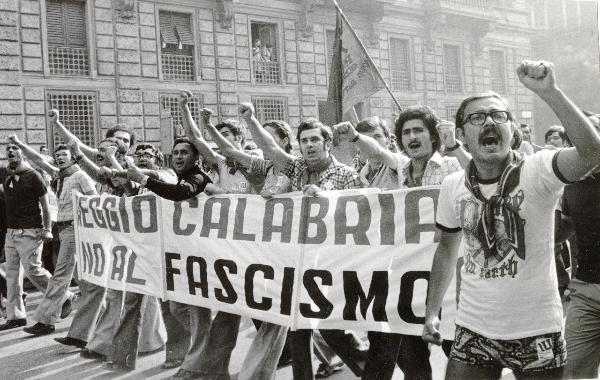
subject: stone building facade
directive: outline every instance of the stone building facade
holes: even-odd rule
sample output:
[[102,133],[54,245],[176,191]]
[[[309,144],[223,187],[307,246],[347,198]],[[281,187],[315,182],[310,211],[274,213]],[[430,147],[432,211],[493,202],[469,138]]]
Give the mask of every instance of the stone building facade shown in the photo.
[[[0,0],[0,145],[8,134],[17,133],[32,145],[49,145],[51,149],[58,141],[44,115],[51,108],[59,108],[64,124],[88,143],[96,144],[107,129],[116,123],[125,123],[135,128],[141,140],[163,144],[167,149],[180,121],[177,99],[179,89],[190,89],[196,96],[193,113],[200,107],[213,108],[221,119],[237,117],[237,104],[242,101],[253,101],[260,119],[286,119],[294,128],[302,118],[319,116],[327,96],[328,75],[334,39],[335,10],[330,0],[163,0]],[[427,104],[442,117],[452,119],[459,102],[468,94],[492,89],[506,96],[519,118],[532,121],[533,96],[519,84],[514,69],[520,61],[532,56],[531,36],[534,29],[531,4],[524,0],[338,0],[402,105]],[[397,110],[387,93],[382,91],[356,106],[359,116],[378,115],[392,121]]]

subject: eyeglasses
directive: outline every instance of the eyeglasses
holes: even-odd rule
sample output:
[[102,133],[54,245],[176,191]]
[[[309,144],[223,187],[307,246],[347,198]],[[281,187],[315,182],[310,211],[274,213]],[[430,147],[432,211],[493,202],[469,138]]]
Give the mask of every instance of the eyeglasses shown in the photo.
[[134,157],[138,159],[144,158],[145,159],[151,159],[155,157],[153,154],[147,153],[143,153],[145,154],[135,154]]
[[488,116],[491,116],[492,120],[496,123],[506,123],[509,119],[510,115],[508,111],[494,111],[490,112],[477,112],[467,115],[465,122],[467,121],[473,125],[479,126],[484,124]]

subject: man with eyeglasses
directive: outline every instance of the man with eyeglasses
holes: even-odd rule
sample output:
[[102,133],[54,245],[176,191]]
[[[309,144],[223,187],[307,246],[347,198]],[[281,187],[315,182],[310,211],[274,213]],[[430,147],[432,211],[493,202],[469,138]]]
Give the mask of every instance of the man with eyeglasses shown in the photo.
[[464,260],[461,269],[460,296],[455,320],[456,332],[446,371],[446,379],[483,378],[500,378],[503,367],[511,369],[516,378],[561,378],[566,360],[565,342],[562,336],[563,325],[562,310],[554,265],[553,242],[554,211],[565,183],[576,180],[600,163],[600,136],[582,113],[556,85],[553,64],[541,61],[523,61],[516,70],[520,81],[543,100],[555,113],[570,134],[575,147],[556,151],[546,150],[525,157],[511,149],[511,142],[517,125],[504,100],[494,92],[479,94],[463,100],[457,112],[457,128],[462,128],[472,159],[465,170],[448,176],[442,183],[436,217],[436,224],[441,232],[440,241],[434,257],[429,286],[423,340],[440,345],[442,338],[438,329],[441,304],[453,274],[460,246]]
[[[159,312],[161,305],[156,297],[127,291],[124,296],[124,302],[120,320],[113,337],[107,363],[103,366],[107,369],[135,369],[138,352],[138,343],[141,337],[142,326],[151,331],[164,331],[163,322]],[[161,181],[166,184],[177,184],[177,179],[172,170],[163,168],[164,157],[160,151],[151,144],[140,143],[135,147],[134,164],[130,167],[137,167],[146,175]],[[134,196],[148,192],[147,188],[139,186],[135,183],[129,195]],[[119,171],[113,170],[113,176],[127,177],[127,170]],[[167,350],[172,346],[167,341]]]

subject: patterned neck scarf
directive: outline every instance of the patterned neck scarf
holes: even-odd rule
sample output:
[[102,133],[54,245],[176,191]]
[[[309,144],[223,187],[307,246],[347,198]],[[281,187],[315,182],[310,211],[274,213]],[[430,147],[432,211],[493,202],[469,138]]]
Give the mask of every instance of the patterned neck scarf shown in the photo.
[[56,177],[51,181],[51,188],[59,198],[62,190],[62,185],[65,178],[80,170],[79,165],[74,164],[67,168],[60,169]]
[[486,259],[495,256],[496,260],[501,261],[513,248],[521,259],[524,259],[525,251],[521,245],[513,242],[514,237],[509,236],[510,224],[515,222],[519,225],[523,223],[518,213],[518,206],[511,201],[510,194],[518,185],[520,180],[520,174],[523,163],[523,155],[515,151],[511,151],[508,158],[508,162],[498,182],[496,192],[487,200],[481,192],[480,185],[477,175],[477,169],[471,159],[465,172],[465,186],[483,205],[483,211],[478,228],[478,236]]

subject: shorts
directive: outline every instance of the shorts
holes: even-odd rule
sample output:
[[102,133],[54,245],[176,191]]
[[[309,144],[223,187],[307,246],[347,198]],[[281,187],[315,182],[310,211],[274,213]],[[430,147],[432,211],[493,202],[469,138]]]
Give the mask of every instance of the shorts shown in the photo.
[[552,333],[512,340],[497,340],[487,338],[463,327],[457,325],[453,344],[449,358],[462,363],[477,367],[494,368],[508,368],[514,371],[542,371],[565,366],[567,354],[565,341],[560,332]]

